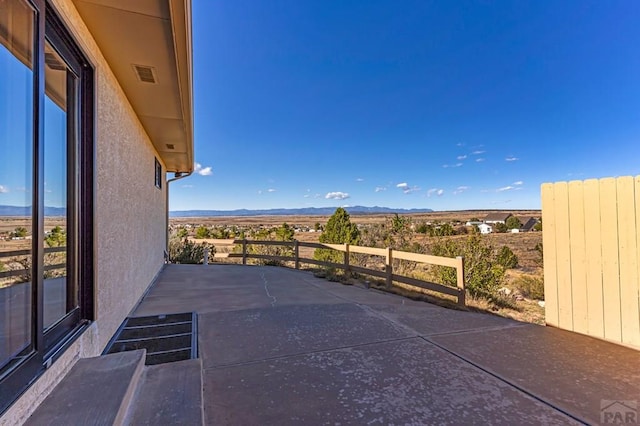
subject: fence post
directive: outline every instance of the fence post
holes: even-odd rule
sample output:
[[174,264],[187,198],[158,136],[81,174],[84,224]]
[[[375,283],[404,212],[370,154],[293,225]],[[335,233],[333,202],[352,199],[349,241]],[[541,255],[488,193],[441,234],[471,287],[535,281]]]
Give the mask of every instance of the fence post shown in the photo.
[[458,299],[458,305],[462,306],[462,307],[466,306],[466,293],[465,284],[464,263],[464,259],[461,255],[456,257],[458,264],[456,268],[457,272],[457,277]]
[[392,286],[393,271],[392,262],[393,258],[392,257],[392,248],[388,246],[387,250],[386,261],[386,286],[389,290]]
[[347,243],[345,243],[344,261],[344,265],[345,275],[351,274],[350,273],[350,268],[349,249],[349,244]]
[[247,261],[247,241],[248,240],[244,239],[242,241],[242,264],[245,265],[246,265]]
[[294,239],[294,249],[295,265],[295,269],[299,269],[300,268],[299,255],[299,243],[297,239]]
[[210,248],[206,247],[204,249],[203,261],[203,265],[208,265],[209,255],[209,249]]

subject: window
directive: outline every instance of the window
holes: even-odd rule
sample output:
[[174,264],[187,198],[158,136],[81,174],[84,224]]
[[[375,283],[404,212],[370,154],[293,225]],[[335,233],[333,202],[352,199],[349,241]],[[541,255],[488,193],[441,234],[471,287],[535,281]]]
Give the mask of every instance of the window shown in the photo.
[[10,224],[7,230],[0,229],[0,414],[42,372],[93,316],[93,160],[94,150],[93,127],[93,70],[53,10],[42,0],[1,0],[0,5],[0,202],[6,215],[3,222]]
[[159,189],[163,188],[162,187],[162,167],[160,163],[156,157],[155,160],[155,186]]

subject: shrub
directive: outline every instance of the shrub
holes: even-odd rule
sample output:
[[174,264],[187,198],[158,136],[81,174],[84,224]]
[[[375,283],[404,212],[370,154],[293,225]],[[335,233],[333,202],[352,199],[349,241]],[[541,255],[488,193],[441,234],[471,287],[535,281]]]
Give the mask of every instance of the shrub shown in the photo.
[[181,264],[198,264],[203,263],[204,255],[204,249],[208,247],[209,249],[209,255],[212,256],[215,252],[215,247],[205,243],[197,243],[190,241],[187,239],[182,240],[180,239],[173,239],[169,244],[169,255],[171,262]]
[[[431,247],[432,255],[450,257],[463,256],[465,263],[465,284],[467,291],[472,298],[484,298],[492,301],[496,296],[497,289],[501,286],[504,278],[505,268],[497,262],[497,255],[492,246],[484,242],[479,235],[472,235],[464,240],[455,240],[437,241]],[[432,270],[437,281],[450,286],[456,286],[457,280],[457,274],[455,269],[450,267],[434,266]]]
[[498,253],[496,260],[498,264],[502,266],[506,269],[512,269],[518,267],[518,258],[508,246],[503,246]]
[[514,283],[514,287],[516,287],[524,297],[530,298],[538,300],[544,300],[544,282],[542,278],[532,276],[528,275],[523,275],[517,279]]

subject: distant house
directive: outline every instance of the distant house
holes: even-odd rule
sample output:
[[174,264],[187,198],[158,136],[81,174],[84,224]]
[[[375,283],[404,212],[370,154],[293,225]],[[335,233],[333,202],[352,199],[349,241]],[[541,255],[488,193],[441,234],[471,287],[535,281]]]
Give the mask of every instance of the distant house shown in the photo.
[[481,234],[489,234],[493,232],[493,228],[492,226],[485,223],[483,223],[478,225],[478,228]]
[[533,231],[533,227],[538,223],[538,219],[531,217],[520,217],[517,219],[521,222],[520,232],[528,232]]
[[469,221],[464,225],[469,226],[478,226],[484,222],[478,221]]
[[489,224],[494,224],[501,223],[505,224],[508,218],[512,216],[512,214],[510,213],[490,213],[484,218],[484,223]]

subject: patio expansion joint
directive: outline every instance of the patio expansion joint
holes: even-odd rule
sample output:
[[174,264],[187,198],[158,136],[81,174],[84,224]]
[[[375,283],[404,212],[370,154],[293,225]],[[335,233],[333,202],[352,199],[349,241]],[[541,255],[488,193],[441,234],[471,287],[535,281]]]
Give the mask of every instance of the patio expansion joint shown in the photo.
[[[567,416],[581,424],[590,425],[591,423],[575,414],[572,413],[555,405],[550,401],[545,398],[540,396],[524,387],[517,384],[500,374],[471,360],[464,356],[459,354],[432,340],[426,336],[419,336],[419,338],[432,345],[446,352],[477,369],[495,378],[509,386],[521,392],[539,402]],[[477,330],[480,331],[487,331],[486,329],[484,330]],[[450,333],[454,335],[459,333]]]
[[234,363],[222,364],[209,367],[203,367],[203,372],[234,367],[239,367],[257,364],[267,361],[271,361],[287,359],[302,356],[325,353],[348,349],[358,348],[381,344],[387,343],[400,342],[419,339],[421,336],[417,335],[405,336],[396,338],[379,340],[372,342],[361,343],[352,345],[339,346],[326,349],[322,349],[277,356],[263,358],[255,360]]
[[478,327],[466,329],[443,332],[426,333],[419,336],[423,337],[428,338],[445,336],[467,334],[479,333],[491,331],[509,330],[512,329],[531,326],[531,324],[524,323],[520,323],[520,324],[493,326]]

